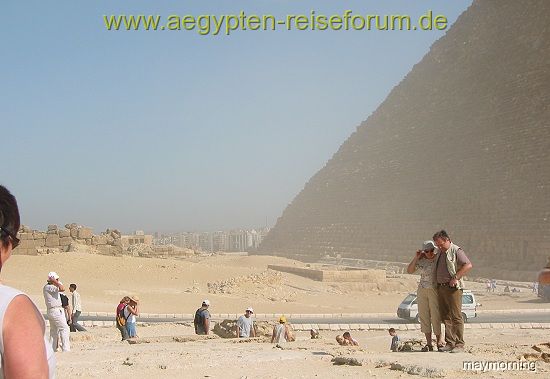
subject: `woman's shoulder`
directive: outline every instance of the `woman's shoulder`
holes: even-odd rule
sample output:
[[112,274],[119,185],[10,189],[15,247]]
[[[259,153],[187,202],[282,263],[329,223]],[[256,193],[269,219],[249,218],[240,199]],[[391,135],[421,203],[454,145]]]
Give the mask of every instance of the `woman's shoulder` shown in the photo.
[[0,285],[0,292],[3,294],[15,294],[13,295],[23,294],[23,292],[17,289],[1,284]]
[[4,306],[4,307],[12,301],[16,296],[21,295],[27,295],[21,291],[11,287],[3,285],[0,285],[0,305]]

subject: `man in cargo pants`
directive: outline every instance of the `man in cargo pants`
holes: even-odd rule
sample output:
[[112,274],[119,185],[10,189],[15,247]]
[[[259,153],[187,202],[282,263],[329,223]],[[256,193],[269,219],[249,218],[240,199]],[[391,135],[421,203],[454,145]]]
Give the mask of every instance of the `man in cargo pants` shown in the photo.
[[463,278],[466,273],[472,268],[472,264],[462,249],[453,243],[445,230],[442,230],[434,234],[433,240],[439,251],[436,266],[436,280],[438,291],[438,299],[441,318],[445,325],[445,339],[446,345],[438,349],[439,351],[456,353],[463,352],[464,346],[464,323],[461,310],[462,306]]

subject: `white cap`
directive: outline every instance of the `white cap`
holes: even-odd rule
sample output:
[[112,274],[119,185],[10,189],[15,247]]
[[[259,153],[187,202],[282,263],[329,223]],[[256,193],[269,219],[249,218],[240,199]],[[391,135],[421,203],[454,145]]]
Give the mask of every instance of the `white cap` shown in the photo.
[[254,313],[253,308],[252,307],[248,307],[245,311],[249,311],[250,313]]
[[208,299],[204,299],[206,300],[203,300],[202,305],[206,305],[208,306],[210,305],[210,301]]
[[49,272],[48,274],[48,278],[53,278],[57,280],[58,278],[59,280],[59,275],[55,272],[51,271],[53,272]]
[[425,241],[422,246],[422,250],[426,251],[427,250],[434,250],[436,248],[434,242],[430,240],[426,241]]

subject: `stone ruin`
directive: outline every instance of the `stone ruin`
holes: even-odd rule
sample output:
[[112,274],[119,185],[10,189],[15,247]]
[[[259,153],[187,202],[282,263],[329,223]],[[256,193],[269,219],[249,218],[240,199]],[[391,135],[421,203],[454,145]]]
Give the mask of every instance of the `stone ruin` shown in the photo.
[[21,225],[18,235],[22,243],[14,250],[14,254],[25,255],[36,255],[69,252],[83,252],[97,254],[117,256],[126,255],[145,257],[190,256],[194,254],[193,250],[178,248],[174,246],[155,246],[143,243],[128,245],[120,231],[116,229],[109,229],[99,234],[94,234],[92,228],[72,223],[61,228],[53,224],[48,226],[46,231],[34,230],[25,225]]
[[[216,323],[213,329],[213,333],[223,338],[236,338],[236,320],[226,319],[219,323]],[[271,338],[275,322],[261,321],[254,320],[254,327],[256,334],[257,338]]]
[[21,241],[20,246],[13,252],[23,255],[35,255],[48,253],[65,252],[83,250],[79,245],[92,247],[100,253],[107,255],[122,255],[123,249],[120,231],[108,229],[104,232],[98,235],[94,235],[91,228],[72,223],[73,224],[66,224],[64,228],[60,228],[56,225],[48,225],[47,231],[36,231],[22,224],[18,235]]

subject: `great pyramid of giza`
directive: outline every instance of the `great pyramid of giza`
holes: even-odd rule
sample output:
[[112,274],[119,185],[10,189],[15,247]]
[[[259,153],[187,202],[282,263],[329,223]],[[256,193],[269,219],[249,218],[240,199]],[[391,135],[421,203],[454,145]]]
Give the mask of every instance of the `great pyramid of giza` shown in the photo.
[[305,260],[315,260],[328,254],[354,258],[408,262],[423,240],[429,239],[438,229],[447,229],[455,243],[463,247],[474,264],[473,276],[534,280],[550,252],[550,1],[477,0],[467,9],[441,39],[434,43],[427,54],[393,90],[375,112],[363,122],[320,171],[314,175],[286,209],[260,247],[260,254],[282,255]]

